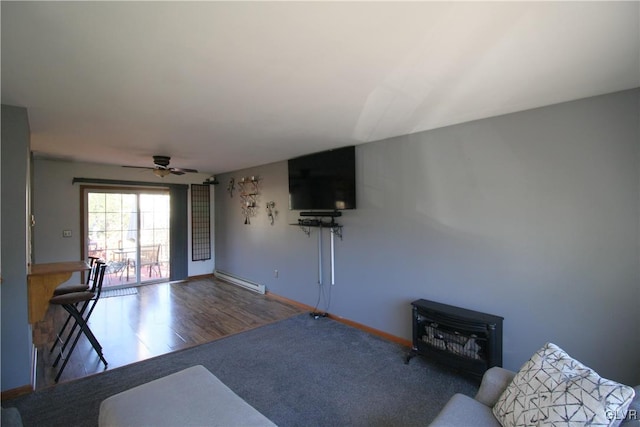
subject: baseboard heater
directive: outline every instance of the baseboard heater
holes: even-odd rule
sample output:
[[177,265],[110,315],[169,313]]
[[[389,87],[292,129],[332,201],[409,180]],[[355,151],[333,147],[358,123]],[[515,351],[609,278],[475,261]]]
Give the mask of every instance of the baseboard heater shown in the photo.
[[265,286],[230,274],[216,269],[214,273],[217,279],[218,278],[225,281],[247,289],[261,294],[265,294]]

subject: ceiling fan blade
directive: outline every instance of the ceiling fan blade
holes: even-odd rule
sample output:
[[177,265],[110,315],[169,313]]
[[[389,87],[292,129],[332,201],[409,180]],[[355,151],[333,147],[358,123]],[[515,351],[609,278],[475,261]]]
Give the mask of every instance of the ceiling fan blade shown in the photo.
[[156,168],[150,167],[146,167],[134,166],[130,166],[124,165],[121,167],[129,168],[146,169],[152,170]]
[[133,168],[151,170],[158,176],[165,176],[170,173],[176,175],[183,175],[186,173],[197,173],[198,171],[194,169],[182,168],[177,168],[169,167],[170,157],[166,156],[153,156],[154,163],[154,167],[128,166],[124,166],[122,167]]
[[188,173],[198,173],[198,171],[194,169],[184,168],[171,168],[172,172],[181,172],[181,174]]

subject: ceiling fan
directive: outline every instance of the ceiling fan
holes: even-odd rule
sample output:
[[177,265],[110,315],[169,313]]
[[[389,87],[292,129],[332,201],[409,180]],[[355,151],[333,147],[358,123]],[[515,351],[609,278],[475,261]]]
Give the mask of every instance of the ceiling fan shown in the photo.
[[163,177],[171,174],[178,175],[182,175],[186,173],[197,173],[198,171],[194,169],[180,168],[169,167],[170,161],[170,157],[168,156],[154,155],[153,158],[154,167],[127,166],[123,167],[134,168],[147,169],[152,170],[155,175],[159,177]]

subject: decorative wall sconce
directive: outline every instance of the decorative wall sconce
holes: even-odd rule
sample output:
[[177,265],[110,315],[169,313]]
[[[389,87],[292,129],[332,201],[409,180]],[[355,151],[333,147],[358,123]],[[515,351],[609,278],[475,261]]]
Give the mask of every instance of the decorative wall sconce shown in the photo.
[[215,175],[208,178],[207,177],[203,183],[203,185],[215,185],[219,184],[219,182],[215,176]]
[[233,177],[231,178],[230,178],[227,189],[231,198],[233,197],[233,192],[235,189],[235,181]]
[[266,205],[267,214],[271,225],[274,225],[275,216],[278,212],[274,210],[275,208],[275,202],[273,201],[269,201]]

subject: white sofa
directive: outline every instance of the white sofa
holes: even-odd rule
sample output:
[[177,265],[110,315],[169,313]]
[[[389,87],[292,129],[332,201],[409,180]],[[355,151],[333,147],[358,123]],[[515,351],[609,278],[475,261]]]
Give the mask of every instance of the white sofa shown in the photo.
[[[453,396],[430,425],[432,427],[486,426],[502,427],[493,414],[492,409],[504,391],[512,381],[517,373],[498,367],[493,367],[484,374],[479,390],[474,398],[458,393]],[[640,386],[635,386],[635,397],[628,410],[629,416],[621,420],[620,427],[640,427]],[[619,418],[624,418],[622,414],[618,414]]]

